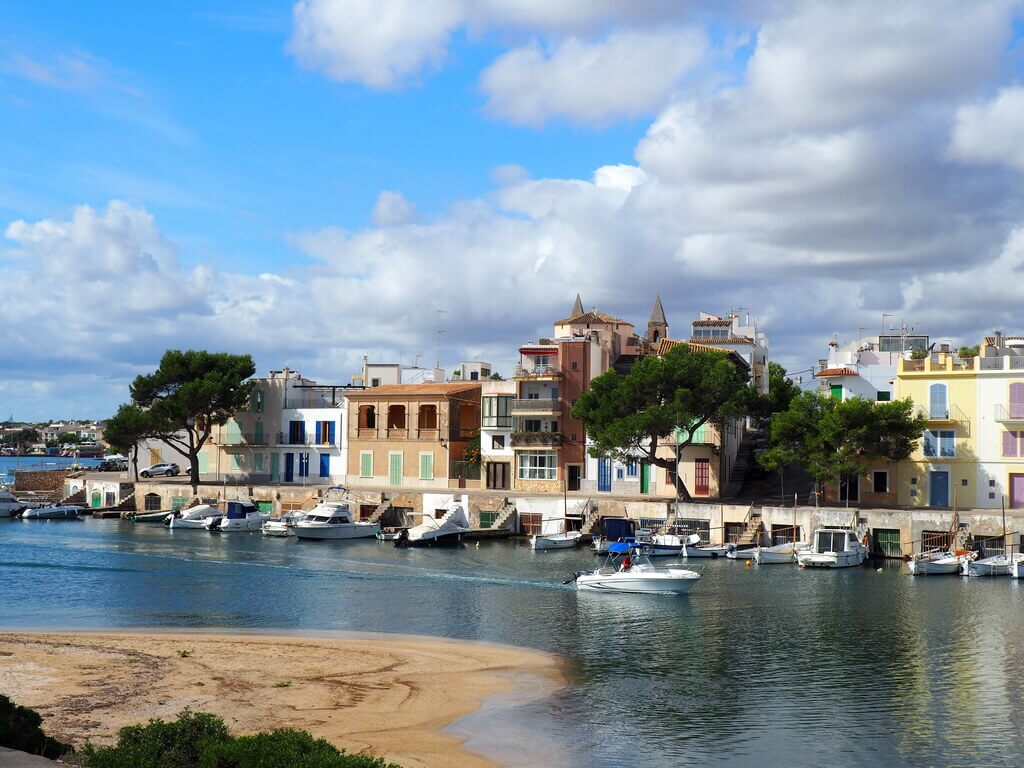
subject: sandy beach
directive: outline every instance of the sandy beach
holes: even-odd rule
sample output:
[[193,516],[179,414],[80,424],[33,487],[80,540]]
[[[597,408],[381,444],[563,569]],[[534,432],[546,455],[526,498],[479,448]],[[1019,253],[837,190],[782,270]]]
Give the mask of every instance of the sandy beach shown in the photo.
[[235,733],[248,733],[280,727],[303,728],[349,751],[382,756],[407,768],[451,766],[482,767],[497,764],[462,748],[460,738],[441,731],[453,721],[477,709],[488,696],[514,688],[516,676],[547,680],[554,691],[561,679],[558,657],[515,647],[406,636],[357,636],[338,638],[124,632],[0,632],[0,692],[40,712],[48,733],[78,745],[86,739],[109,744],[120,727],[156,717],[174,718],[184,707],[219,714]]

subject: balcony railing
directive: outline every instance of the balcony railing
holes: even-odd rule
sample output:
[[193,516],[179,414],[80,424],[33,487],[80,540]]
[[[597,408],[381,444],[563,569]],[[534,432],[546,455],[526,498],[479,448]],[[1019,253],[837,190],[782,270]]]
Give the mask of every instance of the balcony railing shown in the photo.
[[964,422],[968,421],[966,415],[955,405],[950,404],[941,406],[920,406],[916,411],[917,415],[922,416],[926,421],[934,423],[943,423]]
[[565,436],[559,432],[513,432],[511,435],[511,444],[513,447],[536,446],[556,446],[560,445],[564,442]]
[[556,366],[547,365],[545,366],[517,366],[513,373],[513,379],[530,379],[553,378],[562,378],[562,370]]
[[554,399],[515,399],[512,404],[512,413],[560,413],[562,408],[560,400]]
[[267,434],[221,434],[214,442],[226,448],[234,447],[257,446],[269,446],[271,443]]
[[1011,404],[1009,407],[997,404],[995,407],[995,420],[998,422],[1024,422],[1024,404]]
[[317,440],[315,435],[306,434],[304,435],[291,435],[287,433],[278,433],[278,445],[287,446],[331,446],[336,444],[336,440],[331,442],[328,438],[323,438]]

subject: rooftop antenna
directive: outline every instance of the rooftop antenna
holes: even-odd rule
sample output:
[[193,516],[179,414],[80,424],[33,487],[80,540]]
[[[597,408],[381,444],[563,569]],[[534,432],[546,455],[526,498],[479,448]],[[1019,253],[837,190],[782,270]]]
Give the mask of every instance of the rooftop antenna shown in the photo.
[[437,338],[436,342],[437,346],[437,355],[435,368],[440,368],[440,352],[441,336],[446,332],[442,327],[442,316],[446,314],[446,310],[442,308],[438,308],[436,311],[437,315],[437,323],[436,330]]
[[424,353],[417,353],[413,355],[413,366],[414,368],[418,368],[418,358],[423,356]]

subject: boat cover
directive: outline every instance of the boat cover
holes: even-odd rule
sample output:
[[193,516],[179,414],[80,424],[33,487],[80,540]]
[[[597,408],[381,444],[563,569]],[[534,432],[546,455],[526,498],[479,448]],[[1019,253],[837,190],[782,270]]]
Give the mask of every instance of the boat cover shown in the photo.
[[614,541],[634,535],[635,527],[634,521],[624,518],[603,518],[601,525],[602,536],[606,539]]

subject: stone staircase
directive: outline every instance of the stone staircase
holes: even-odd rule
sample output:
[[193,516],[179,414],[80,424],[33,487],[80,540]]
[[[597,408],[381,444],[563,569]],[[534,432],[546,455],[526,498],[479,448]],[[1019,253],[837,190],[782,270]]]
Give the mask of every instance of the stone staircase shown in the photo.
[[761,511],[754,511],[752,506],[748,514],[744,530],[735,543],[737,549],[751,548],[759,545],[762,541],[764,529]]
[[503,499],[501,504],[497,510],[498,514],[491,526],[492,529],[499,529],[508,527],[509,522],[517,512],[514,505],[507,497]]
[[85,505],[87,501],[86,489],[84,487],[73,493],[60,499],[59,504],[62,505]]
[[577,511],[582,516],[583,520],[581,528],[581,532],[584,536],[588,536],[592,535],[595,524],[600,520],[598,509],[592,498],[588,498]]
[[388,510],[392,508],[392,500],[382,493],[383,499],[377,506],[372,514],[368,519],[368,522],[373,523],[378,523],[382,517]]

